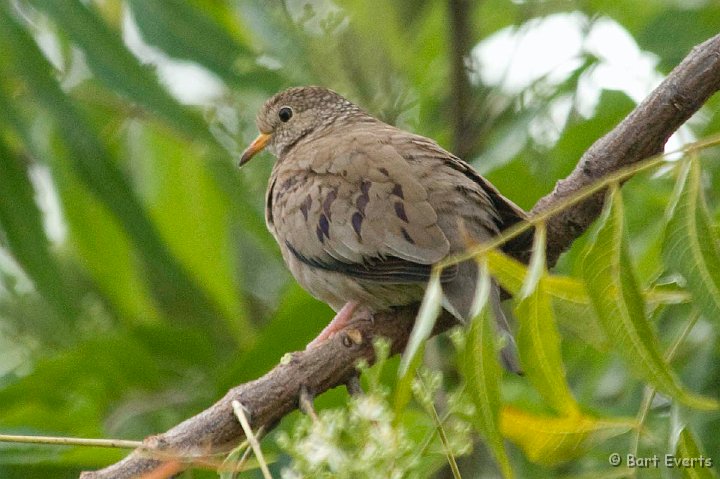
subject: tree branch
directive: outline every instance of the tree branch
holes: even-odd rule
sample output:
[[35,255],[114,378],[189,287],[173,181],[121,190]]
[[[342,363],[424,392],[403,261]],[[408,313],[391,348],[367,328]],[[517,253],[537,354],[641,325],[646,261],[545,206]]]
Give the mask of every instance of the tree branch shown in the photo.
[[469,111],[468,105],[472,94],[466,63],[468,61],[471,43],[469,21],[471,8],[469,0],[448,0],[448,6],[450,43],[448,52],[451,62],[450,74],[451,78],[451,104],[453,143],[453,152],[461,158],[466,158],[472,149],[473,142],[469,137],[472,133],[468,119]]
[[[392,343],[392,353],[398,353],[405,348],[417,311],[415,307],[406,307],[395,311],[376,314],[373,322],[368,311],[358,310],[351,327],[313,349],[294,353],[262,377],[234,388],[213,406],[164,433],[144,440],[148,449],[161,452],[163,457],[205,457],[210,454],[229,450],[243,438],[243,431],[233,413],[231,402],[237,400],[246,407],[252,428],[271,427],[285,415],[298,407],[298,399],[304,387],[313,395],[346,383],[356,374],[355,366],[359,360],[373,361],[372,339],[379,336],[387,337]],[[574,171],[565,179],[558,182],[553,192],[541,199],[533,209],[532,214],[543,211],[596,180],[625,166],[662,152],[667,139],[720,88],[720,34],[696,47],[656,90],[613,130],[594,144],[583,156]],[[601,213],[604,195],[599,193],[553,216],[547,224],[548,263],[553,266],[559,256]],[[168,477],[190,465],[177,460],[153,459],[147,450],[136,450],[123,460],[102,470],[81,474],[83,479],[151,477]],[[434,334],[447,330],[454,323],[446,316],[442,316],[435,328]]]
[[[545,211],[565,198],[612,172],[662,152],[669,137],[699,109],[720,87],[720,34],[695,47],[691,52],[645,100],[640,104],[613,130],[593,144],[585,153],[572,173],[565,179],[558,181],[552,193],[539,200],[532,210],[531,214]],[[549,266],[554,266],[561,253],[568,249],[574,240],[581,235],[598,216],[603,208],[604,195],[602,191],[552,217],[547,223],[547,260]]]

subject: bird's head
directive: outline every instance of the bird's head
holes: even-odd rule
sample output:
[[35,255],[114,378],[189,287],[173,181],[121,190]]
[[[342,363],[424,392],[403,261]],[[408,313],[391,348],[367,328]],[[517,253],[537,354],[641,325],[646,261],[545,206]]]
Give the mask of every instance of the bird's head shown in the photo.
[[261,150],[266,149],[279,159],[300,141],[333,125],[359,114],[364,114],[360,108],[332,90],[321,87],[294,87],[281,92],[269,99],[261,108],[257,115],[256,122],[260,134],[242,154],[239,165],[242,166]]

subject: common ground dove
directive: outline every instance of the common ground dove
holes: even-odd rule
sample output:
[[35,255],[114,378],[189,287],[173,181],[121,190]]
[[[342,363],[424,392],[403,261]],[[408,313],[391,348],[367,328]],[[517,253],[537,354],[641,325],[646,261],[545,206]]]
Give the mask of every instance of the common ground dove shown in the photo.
[[[505,198],[469,165],[427,138],[404,131],[378,120],[335,92],[322,87],[296,87],[278,93],[264,104],[256,118],[260,134],[241,156],[241,166],[265,147],[277,158],[269,182],[266,198],[266,223],[279,245],[285,262],[298,282],[314,296],[330,305],[338,314],[316,341],[321,341],[344,327],[358,303],[376,312],[418,302],[422,299],[433,265],[449,255],[463,251],[469,244],[483,242],[526,217],[524,211]],[[443,307],[463,323],[470,319],[476,292],[478,269],[476,262],[469,260],[442,271]],[[509,331],[506,318],[500,306],[500,289],[494,284],[491,296],[498,325],[504,331]],[[501,354],[509,370],[519,370],[511,337]]]

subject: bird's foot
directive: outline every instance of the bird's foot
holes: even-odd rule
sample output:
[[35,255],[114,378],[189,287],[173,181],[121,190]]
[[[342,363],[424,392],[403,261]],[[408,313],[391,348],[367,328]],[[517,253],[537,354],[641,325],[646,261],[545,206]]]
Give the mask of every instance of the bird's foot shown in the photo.
[[349,378],[345,384],[347,390],[351,397],[355,397],[364,396],[364,391],[360,382],[359,374],[355,374]]
[[300,394],[298,402],[299,404],[299,409],[308,416],[315,422],[318,420],[318,416],[314,408],[313,399],[314,401],[314,396],[307,387],[303,385],[300,390]]
[[307,345],[306,349],[310,349],[320,344],[348,326],[349,322],[357,308],[358,303],[349,300],[341,309],[327,326],[322,330],[320,334]]

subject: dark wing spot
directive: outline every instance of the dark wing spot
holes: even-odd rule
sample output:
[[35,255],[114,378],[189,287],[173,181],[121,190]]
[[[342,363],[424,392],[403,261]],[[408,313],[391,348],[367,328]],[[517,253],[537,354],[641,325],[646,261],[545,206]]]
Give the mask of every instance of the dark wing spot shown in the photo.
[[329,222],[327,217],[323,214],[321,214],[319,220],[317,233],[321,242],[323,241],[322,236],[329,238]]
[[379,172],[386,176],[389,176],[389,172],[386,168],[382,167],[381,167],[377,169]]
[[310,208],[312,204],[312,199],[310,195],[308,194],[303,202],[300,206],[300,209],[303,215],[305,220],[307,221],[308,217],[308,213]]
[[366,206],[369,201],[369,197],[367,195],[363,194],[358,197],[356,201],[356,206],[360,213],[364,214]]
[[404,227],[400,229],[402,230],[401,231],[405,240],[409,243],[413,245],[415,245],[415,242],[411,237]]
[[359,212],[355,212],[352,216],[351,220],[353,228],[358,236],[360,236],[361,227],[363,219],[363,217]]
[[395,184],[391,193],[397,196],[402,199],[404,199],[404,196],[402,186],[399,184]]
[[330,209],[332,204],[337,197],[337,188],[329,192],[326,197],[323,203],[323,210],[328,219],[331,220],[331,213]]
[[281,185],[281,189],[286,190],[290,188],[296,184],[298,180],[298,178],[294,176],[291,176],[285,180]]
[[396,215],[403,221],[407,223],[408,223],[408,219],[404,208],[404,203],[400,201],[396,202],[395,202],[394,206]]
[[371,186],[372,182],[365,180],[364,179],[361,183],[360,188],[363,195],[368,196],[369,196],[369,190]]
[[371,182],[366,180],[362,180],[360,186],[361,194],[356,200],[356,206],[360,213],[364,215],[366,205],[369,201],[369,190],[371,186]]

